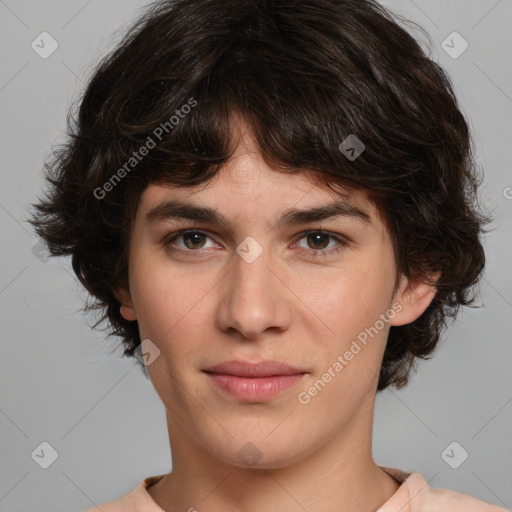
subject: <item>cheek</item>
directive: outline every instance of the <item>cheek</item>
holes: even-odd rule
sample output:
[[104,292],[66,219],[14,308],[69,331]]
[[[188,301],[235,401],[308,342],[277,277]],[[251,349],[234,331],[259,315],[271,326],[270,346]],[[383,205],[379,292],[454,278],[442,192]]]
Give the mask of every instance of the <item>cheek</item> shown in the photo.
[[141,337],[148,337],[153,340],[161,338],[164,332],[171,330],[179,317],[179,292],[172,293],[170,288],[164,285],[164,281],[152,281],[146,274],[144,282],[140,283],[135,294],[136,298],[136,304],[137,318]]
[[206,325],[207,321],[209,298],[208,293],[219,279],[215,276],[204,273],[185,271],[177,266],[172,266],[160,260],[152,260],[148,257],[141,266],[133,265],[133,278],[132,287],[141,339],[150,338],[163,352],[186,356],[187,351],[194,349],[194,344],[190,342],[194,336],[198,336],[201,326]]
[[141,339],[150,339],[159,349],[159,355],[147,369],[151,381],[162,401],[171,410],[176,407],[180,410],[186,406],[186,397],[183,393],[183,387],[179,384],[184,378],[184,371],[190,371],[183,362],[196,362],[203,346],[198,341],[206,338],[199,330],[207,323],[203,309],[207,304],[205,295],[210,287],[203,277],[174,269],[164,265],[152,265],[145,264],[140,272],[134,271],[133,287],[136,300],[137,317]]
[[358,262],[352,262],[323,275],[301,276],[301,280],[297,284],[298,295],[303,299],[303,303],[331,330],[331,335],[344,339],[355,335],[362,329],[373,323],[389,307],[388,300],[391,292],[390,269],[386,268],[381,263],[362,260]]

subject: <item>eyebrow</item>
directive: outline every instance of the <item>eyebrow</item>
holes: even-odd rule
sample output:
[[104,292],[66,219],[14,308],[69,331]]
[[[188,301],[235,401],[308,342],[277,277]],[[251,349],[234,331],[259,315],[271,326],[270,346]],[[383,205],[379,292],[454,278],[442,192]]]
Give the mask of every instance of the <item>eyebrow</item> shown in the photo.
[[[199,206],[179,200],[170,200],[162,203],[151,209],[145,216],[145,220],[148,224],[171,219],[183,219],[221,225],[225,227],[229,226],[229,222],[218,210],[211,208]],[[302,209],[291,208],[284,211],[277,221],[276,226],[303,224],[312,222],[316,222],[338,216],[353,217],[365,222],[371,225],[370,215],[365,211],[343,200],[321,206],[308,209]]]

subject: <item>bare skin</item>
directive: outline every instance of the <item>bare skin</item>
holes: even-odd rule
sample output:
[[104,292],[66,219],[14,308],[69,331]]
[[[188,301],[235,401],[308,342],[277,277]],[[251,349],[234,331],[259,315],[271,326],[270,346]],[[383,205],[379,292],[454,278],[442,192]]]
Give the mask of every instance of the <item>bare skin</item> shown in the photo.
[[[147,368],[151,380],[166,409],[173,470],[147,491],[165,512],[183,511],[304,512],[374,512],[398,490],[398,483],[375,464],[372,454],[372,428],[378,376],[390,326],[410,323],[421,315],[433,298],[436,290],[423,283],[402,278],[394,295],[396,273],[391,239],[381,216],[364,191],[350,192],[344,199],[368,214],[369,222],[354,215],[342,215],[314,222],[277,226],[275,221],[289,208],[307,209],[333,203],[341,196],[318,182],[313,173],[283,174],[267,166],[256,148],[253,139],[240,122],[236,152],[210,185],[184,189],[151,184],[142,194],[132,232],[129,265],[129,290],[120,287],[116,291],[124,318],[138,321],[141,339],[150,339],[161,352]],[[255,403],[238,399],[217,388],[202,369],[233,358],[252,362],[281,360],[307,373],[298,384],[270,399]],[[229,221],[227,225],[173,218],[146,223],[145,214],[163,202],[176,199],[217,210]],[[333,364],[347,352],[358,335],[392,309],[394,314],[368,343],[333,376]],[[235,250],[248,237],[255,239],[263,252],[249,264]],[[307,402],[298,400],[331,368],[331,380]],[[240,456],[248,442],[257,448],[258,456],[249,464]],[[200,231],[193,237],[179,236],[170,242],[171,235],[183,229]],[[305,232],[321,231],[325,238],[309,238]],[[313,254],[340,248],[323,257]]]

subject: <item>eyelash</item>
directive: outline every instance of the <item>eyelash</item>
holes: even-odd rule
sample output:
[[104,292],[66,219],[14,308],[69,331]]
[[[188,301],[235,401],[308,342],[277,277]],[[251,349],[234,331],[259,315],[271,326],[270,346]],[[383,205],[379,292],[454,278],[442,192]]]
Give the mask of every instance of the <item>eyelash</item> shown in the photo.
[[[297,241],[299,241],[308,235],[314,233],[318,233],[334,239],[339,242],[338,246],[330,249],[318,249],[320,250],[309,249],[311,257],[327,257],[340,252],[349,244],[344,238],[326,231],[320,230],[309,230],[301,233]],[[194,257],[199,257],[203,256],[206,250],[198,249],[185,249],[174,247],[171,245],[174,240],[187,234],[199,234],[204,235],[209,238],[212,238],[206,233],[199,230],[184,230],[173,233],[165,239],[164,244],[166,250],[170,252],[191,255]]]

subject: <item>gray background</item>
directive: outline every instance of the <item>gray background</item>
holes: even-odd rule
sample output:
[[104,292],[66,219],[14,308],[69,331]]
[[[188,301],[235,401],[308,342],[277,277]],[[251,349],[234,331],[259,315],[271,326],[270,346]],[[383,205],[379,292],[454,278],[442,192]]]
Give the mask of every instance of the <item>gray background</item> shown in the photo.
[[[113,0],[33,1],[0,0],[1,60],[0,82],[2,186],[0,192],[0,219],[2,227],[0,294],[2,336],[0,422],[1,433],[0,511],[76,511],[116,498],[133,489],[143,478],[169,471],[171,464],[164,409],[151,384],[132,360],[121,359],[116,338],[104,343],[103,333],[90,330],[94,317],[83,317],[79,310],[85,297],[65,258],[44,261],[26,219],[28,205],[41,190],[42,161],[49,156],[51,145],[62,141],[66,113],[99,57],[105,53],[145,2]],[[512,346],[511,341],[512,291],[510,266],[512,222],[511,128],[512,98],[510,56],[512,52],[512,1],[388,0],[383,4],[424,26],[432,38],[431,56],[443,65],[452,78],[463,109],[474,131],[478,161],[486,172],[481,198],[495,216],[494,230],[486,239],[488,263],[481,291],[482,308],[465,310],[440,344],[432,360],[422,363],[408,388],[399,392],[388,390],[378,396],[374,432],[374,452],[376,463],[422,473],[432,487],[450,488],[508,508],[512,507]],[[440,43],[453,31],[458,31],[470,45],[456,60],[446,53]],[[44,60],[30,46],[43,30],[49,32],[60,47]],[[30,455],[45,440],[57,451],[58,457],[48,469],[42,469]],[[455,470],[440,455],[454,440],[470,454],[467,460]],[[451,460],[460,458],[462,449],[456,446]]]

